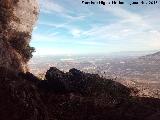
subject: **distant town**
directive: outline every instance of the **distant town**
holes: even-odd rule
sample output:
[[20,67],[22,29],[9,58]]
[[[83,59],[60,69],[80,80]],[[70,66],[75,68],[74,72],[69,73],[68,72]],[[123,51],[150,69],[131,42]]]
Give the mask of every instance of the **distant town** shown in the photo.
[[114,57],[108,56],[51,56],[36,56],[31,60],[29,64],[30,68],[30,71],[36,75],[44,78],[45,74],[45,70],[46,71],[51,67],[56,67],[61,70],[65,72],[69,71],[69,69],[74,68],[81,70],[85,72],[96,74],[98,74],[102,77],[104,77],[108,79],[113,79],[122,83],[128,86],[134,86],[138,87],[143,88],[142,85],[143,86],[148,89],[148,88],[153,89],[159,89],[160,81],[160,71],[159,66],[160,62],[160,58],[159,54],[150,54],[152,55],[138,56],[125,56],[127,57],[121,56]]

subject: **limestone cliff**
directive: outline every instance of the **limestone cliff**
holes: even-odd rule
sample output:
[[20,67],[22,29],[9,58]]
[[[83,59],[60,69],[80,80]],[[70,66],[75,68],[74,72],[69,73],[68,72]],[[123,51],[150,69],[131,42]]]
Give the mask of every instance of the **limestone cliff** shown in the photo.
[[17,76],[19,72],[25,72],[27,69],[27,62],[32,56],[33,48],[29,46],[29,44],[33,27],[37,19],[39,10],[38,5],[38,0],[0,0],[0,107],[1,105],[0,112],[0,120],[48,120],[47,113],[44,105],[40,97],[40,95],[35,85],[24,79],[20,79],[22,78]]
[[30,58],[33,51],[33,48],[29,46],[29,44],[33,27],[37,19],[39,11],[38,4],[37,0],[0,0],[0,65],[1,67],[5,67],[16,71],[26,71],[27,69],[27,62]]

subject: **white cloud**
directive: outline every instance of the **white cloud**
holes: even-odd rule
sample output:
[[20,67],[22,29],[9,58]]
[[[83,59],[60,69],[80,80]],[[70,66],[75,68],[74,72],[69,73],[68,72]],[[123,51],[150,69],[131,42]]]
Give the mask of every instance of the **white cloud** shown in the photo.
[[105,43],[93,41],[78,41],[75,43],[83,45],[96,46],[102,46],[103,47],[108,45]]
[[69,19],[74,21],[77,20],[83,20],[87,17],[85,15],[75,16],[74,17],[66,14],[65,16],[64,14],[65,17]]
[[58,28],[62,28],[66,26],[68,23],[69,22],[63,23],[61,23],[57,24],[59,23],[55,24],[57,23],[44,22],[39,22],[40,25],[44,25],[48,27]]
[[143,17],[145,16],[140,15],[136,12],[137,13],[131,12],[130,11],[125,9],[120,6],[113,6],[115,7],[111,6],[112,7],[108,6],[102,6],[102,9],[107,12],[109,12],[116,16],[120,18],[121,23],[127,23],[131,25],[131,26],[135,25],[141,27],[149,27],[147,23],[146,22]]
[[148,45],[150,48],[159,49],[160,49],[160,32],[155,30],[153,31],[149,31],[150,33],[150,40]]
[[72,31],[71,29],[71,33],[75,39],[76,38],[77,38],[81,36],[81,30],[77,29],[73,29]]
[[68,14],[73,12],[69,10],[63,6],[59,4],[53,0],[45,0],[45,2],[42,0],[40,0],[41,12],[49,14],[58,13],[60,13],[60,15],[68,19],[73,20],[85,20],[83,19],[87,16],[83,15],[78,15],[78,14],[77,12],[77,16],[72,16]]
[[[54,28],[54,30],[63,28],[64,29],[72,35],[73,39],[69,36],[62,35],[61,38],[64,38],[69,43],[87,45],[96,46],[100,46],[104,47],[108,45],[109,44],[116,47],[121,46],[120,50],[121,48],[122,50],[124,45],[125,46],[129,49],[135,48],[140,49],[156,49],[160,48],[160,32],[159,34],[160,29],[159,20],[160,17],[157,13],[157,17],[155,14],[151,13],[143,12],[141,15],[138,11],[130,11],[130,9],[123,8],[122,6],[116,6],[112,7],[106,6],[101,6],[102,14],[106,15],[107,16],[109,12],[110,18],[106,18],[107,17],[102,18],[95,18],[99,15],[97,15],[97,11],[92,10],[88,7],[88,9],[87,7],[88,13],[92,13],[93,20],[91,19],[85,19],[86,17],[91,18],[86,15],[83,10],[84,9],[79,6],[77,1],[72,2],[74,3],[69,3],[69,7],[70,6],[74,7],[70,9],[65,5],[63,4],[58,4],[59,1],[55,2],[54,0],[45,0],[45,3],[41,0],[41,11],[44,12],[52,14],[53,13],[61,13],[59,14],[62,18],[63,17],[68,19],[63,23],[49,23],[45,21],[40,21],[39,25],[45,25],[52,28],[47,31],[44,32],[49,34],[44,36],[38,34],[33,36],[33,39],[39,41],[49,41],[56,40],[56,41],[60,39],[58,36],[59,33],[52,33]],[[78,21],[79,23],[79,20],[86,20],[88,24],[92,25],[92,28],[90,30],[84,31],[80,24],[73,24]],[[94,19],[101,21],[98,19],[103,19],[104,22],[104,18],[106,19],[106,23],[101,23],[103,24],[99,25],[95,22],[93,23]],[[107,23],[107,19],[112,19],[112,17],[117,17],[115,18],[120,21],[117,22],[112,22]],[[79,9],[79,12],[76,13],[77,15],[74,14],[76,7]],[[50,50],[46,50],[46,52],[48,51]],[[82,12],[80,11],[81,8]],[[84,38],[83,40],[81,39]]]
[[53,0],[47,0],[43,1],[45,0],[40,0],[40,5],[42,13],[43,12],[52,13],[53,12],[64,13],[65,11],[65,10],[62,6],[58,4]]
[[[61,28],[65,29],[75,38],[81,37],[81,35],[82,35],[84,31],[80,29],[73,25],[69,25],[72,24],[70,23],[74,21],[70,21],[65,23],[60,24],[62,23],[57,24],[53,23],[41,22],[38,24],[43,25],[50,27],[52,28],[47,31],[48,32],[52,32],[53,28],[55,32],[57,28],[58,29],[63,29]],[[55,33],[50,33],[53,34]]]
[[131,12],[119,6],[112,8],[107,6],[103,6],[102,9],[107,12],[109,12],[114,15],[120,18],[118,22],[104,25],[103,26],[95,25],[89,30],[82,33],[83,36],[88,36],[88,37],[98,41],[106,41],[106,45],[108,41],[115,41],[115,43],[120,44],[118,43],[131,46],[143,46],[138,48],[140,49],[143,48],[154,49],[160,48],[159,39],[160,37],[158,33],[157,32],[157,28],[153,22],[152,23],[146,20],[150,18],[144,19],[146,14],[142,15],[139,15],[136,11],[136,13]]

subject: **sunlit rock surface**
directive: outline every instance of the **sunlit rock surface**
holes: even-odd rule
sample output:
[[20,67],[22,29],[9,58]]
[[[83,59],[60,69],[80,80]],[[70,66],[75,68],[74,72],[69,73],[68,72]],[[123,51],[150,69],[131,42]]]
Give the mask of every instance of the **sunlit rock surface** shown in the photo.
[[27,69],[27,61],[28,61],[30,57],[29,50],[29,43],[34,24],[35,24],[38,17],[39,9],[37,0],[0,0],[0,66],[6,67],[13,70],[20,71],[26,71]]

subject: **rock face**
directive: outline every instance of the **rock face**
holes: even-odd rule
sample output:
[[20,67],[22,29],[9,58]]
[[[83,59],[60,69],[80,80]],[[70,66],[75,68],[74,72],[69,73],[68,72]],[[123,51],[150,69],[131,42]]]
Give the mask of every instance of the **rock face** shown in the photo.
[[26,71],[27,69],[27,62],[31,56],[31,52],[34,50],[29,46],[29,42],[30,40],[33,27],[37,19],[39,11],[38,7],[38,3],[37,0],[0,0],[0,64],[1,68],[2,66],[13,70],[20,71]]
[[112,101],[116,103],[117,103],[124,99],[122,98],[127,98],[130,94],[131,93],[130,89],[121,84],[118,83],[113,81],[113,80],[101,78],[99,75],[95,74],[85,73],[81,71],[74,68],[69,70],[69,72],[65,73],[61,71],[54,67],[51,67],[46,73],[45,78],[46,76],[46,80],[44,80],[46,87],[43,88],[50,88],[50,90],[58,92],[57,91],[64,93],[67,92],[71,92],[79,94],[86,96],[93,96],[106,97],[110,102]]
[[134,96],[130,96],[131,89],[119,83],[109,79],[105,79],[96,74],[85,73],[81,71],[74,68],[65,73],[61,71],[54,67],[51,67],[46,74],[46,79],[38,83],[38,87],[41,91],[41,96],[43,96],[43,100],[46,106],[48,111],[49,119],[72,120],[159,120],[160,103],[160,99],[138,97]]
[[[13,13],[15,16],[16,17],[19,19],[19,22],[13,20],[12,22],[11,20],[11,24],[12,28],[17,30],[18,31],[23,32],[27,32],[31,33],[32,31],[33,26],[37,20],[38,15],[39,11],[38,2],[37,0],[18,0],[17,4],[15,5],[13,9],[14,9]],[[17,0],[13,0],[15,1]]]
[[[0,107],[0,120],[48,120],[47,112],[44,104],[41,99],[40,94],[35,84],[18,75],[19,72],[23,72],[27,71],[27,62],[31,56],[33,49],[29,45],[30,40],[33,27],[37,19],[39,10],[37,0],[0,0]],[[27,75],[33,78],[32,74]]]

